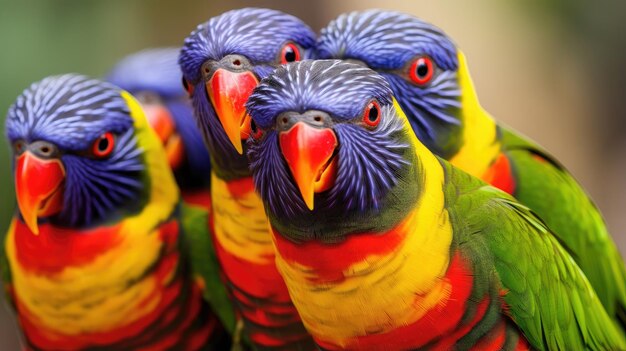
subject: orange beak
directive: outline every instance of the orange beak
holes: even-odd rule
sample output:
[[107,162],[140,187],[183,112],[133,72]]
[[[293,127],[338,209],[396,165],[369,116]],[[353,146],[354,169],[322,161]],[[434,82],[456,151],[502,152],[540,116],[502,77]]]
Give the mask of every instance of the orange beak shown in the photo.
[[232,144],[239,154],[243,154],[243,145],[242,141],[248,138],[250,131],[250,117],[246,115],[245,103],[258,83],[256,76],[250,71],[240,72],[236,73],[225,69],[218,69],[206,84],[207,92],[225,132]]
[[170,112],[168,111],[166,107],[160,104],[143,104],[142,106],[149,123],[158,136],[164,147],[165,148],[170,168],[174,170],[180,166],[184,157],[184,145],[180,136],[177,132],[175,124]]
[[304,200],[310,210],[314,209],[314,194],[328,190],[335,183],[336,171],[336,160],[333,155],[338,143],[335,133],[330,129],[326,128],[322,129],[313,127],[303,122],[298,122],[287,131],[280,133],[279,140],[281,150]]
[[28,151],[18,157],[15,171],[16,193],[18,205],[24,221],[31,231],[35,234],[39,234],[37,222],[39,217],[48,217],[61,211],[63,202],[62,184],[65,178],[65,170],[60,160],[56,159],[45,160],[39,158]]

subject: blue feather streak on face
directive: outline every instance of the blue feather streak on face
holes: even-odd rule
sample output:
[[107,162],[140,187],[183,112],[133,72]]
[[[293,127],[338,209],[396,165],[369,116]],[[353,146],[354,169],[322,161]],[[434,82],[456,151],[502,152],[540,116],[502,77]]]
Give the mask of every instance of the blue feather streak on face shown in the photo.
[[[119,89],[109,84],[78,75],[70,74],[50,77],[34,84],[23,92],[10,109],[6,120],[7,133],[10,141],[23,140],[30,142],[38,140],[45,140],[54,144],[59,148],[65,171],[63,210],[51,220],[55,223],[69,227],[87,226],[99,221],[110,220],[114,212],[135,207],[141,204],[141,194],[147,186],[142,178],[144,167],[142,151],[138,148],[134,136],[133,121],[125,100],[121,97]],[[103,159],[99,159],[91,155],[92,146],[96,139],[105,132],[112,132],[115,136],[115,146],[110,157]]]
[[396,70],[404,67],[408,61],[418,54],[430,56],[441,69],[448,70],[457,70],[458,62],[455,45],[441,30],[432,25],[410,15],[392,11],[376,10],[369,10],[342,14],[323,29],[317,43],[317,53],[319,58],[338,58],[342,59],[351,58],[361,60],[374,69]]
[[383,75],[389,82],[400,105],[409,118],[414,131],[420,140],[428,146],[435,144],[437,141],[437,127],[434,122],[439,120],[441,124],[460,125],[458,116],[461,105],[459,99],[461,93],[456,82],[456,77],[455,72],[445,71],[440,73],[431,84],[423,88],[417,88],[410,82],[394,74],[388,73],[383,73]]
[[255,187],[267,204],[273,213],[286,216],[288,218],[292,218],[308,210],[294,182],[290,172],[285,162],[280,149],[278,141],[278,134],[274,131],[269,131],[265,137],[257,143],[251,143],[249,148],[248,155],[250,162],[250,169],[254,177]]
[[32,85],[19,96],[14,104],[10,107],[6,122],[7,137],[12,141],[20,139],[30,142],[38,140],[44,140],[55,144],[60,148],[67,151],[81,151],[90,147],[92,142],[104,132],[122,133],[130,128],[133,122],[129,115],[129,111],[125,101],[121,98],[119,89],[109,84],[78,75],[70,74],[59,76],[49,77]]
[[381,105],[391,103],[391,91],[387,82],[379,75],[367,68],[338,61],[325,60],[327,61],[304,61],[287,65],[278,69],[262,84],[257,87],[247,102],[248,110],[258,126],[264,129],[274,126],[276,116],[282,112],[289,111],[303,112],[309,110],[318,110],[330,112],[335,118],[343,120],[350,120],[362,115],[364,109],[371,99],[377,99]]
[[402,157],[409,145],[398,140],[403,126],[400,119],[393,115],[392,106],[387,106],[382,114],[384,118],[378,128],[374,131],[367,130],[360,125],[352,124],[339,124],[334,129],[339,139],[337,181],[328,194],[329,206],[342,208],[346,212],[353,210],[364,212],[371,209],[379,209],[383,198],[387,191],[397,184],[399,170],[410,164]]
[[69,154],[61,157],[66,170],[66,177],[64,193],[64,204],[72,204],[64,207],[62,211],[58,216],[60,223],[71,226],[88,226],[93,222],[107,218],[117,209],[135,204],[144,185],[140,177],[144,167],[142,160],[142,153],[137,147],[134,131],[130,130],[117,138],[115,149],[111,158],[102,160],[93,159]]
[[[337,135],[339,142],[337,153],[338,167],[336,181],[328,192],[317,194],[315,200],[316,212],[339,211],[346,213],[353,211],[362,212],[377,210],[383,205],[381,201],[389,190],[397,183],[400,170],[409,164],[402,156],[410,145],[399,140],[403,132],[401,120],[392,113],[393,106],[387,105],[382,113],[385,117],[377,129],[372,131],[356,123],[338,123],[333,129]],[[272,129],[258,142],[252,142],[249,148],[250,168],[254,176],[255,186],[273,214],[279,217],[293,218],[310,213],[301,196],[280,150],[277,133]]]

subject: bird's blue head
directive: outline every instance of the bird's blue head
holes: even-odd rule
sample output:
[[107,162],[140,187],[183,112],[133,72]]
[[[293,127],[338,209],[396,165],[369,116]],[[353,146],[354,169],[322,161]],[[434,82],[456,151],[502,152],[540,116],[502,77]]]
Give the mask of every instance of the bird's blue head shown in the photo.
[[73,74],[47,77],[33,84],[22,93],[10,108],[6,120],[6,132],[13,151],[13,165],[17,199],[21,217],[33,232],[38,233],[38,220],[49,221],[62,226],[73,227],[85,227],[98,223],[107,222],[118,216],[140,208],[145,198],[144,160],[142,150],[137,146],[130,109],[120,89],[108,83]]
[[446,34],[438,28],[410,15],[397,12],[381,10],[369,10],[342,14],[321,31],[317,44],[317,54],[319,58],[329,58],[349,60],[363,64],[383,75],[388,81],[400,105],[409,118],[415,133],[422,142],[435,153],[446,158],[456,153],[461,145],[462,120],[461,111],[461,91],[458,80],[458,70],[459,64],[456,46]]
[[[410,163],[416,155],[411,150],[410,136],[393,104],[392,92],[386,80],[368,68],[336,60],[308,60],[283,66],[262,81],[250,97],[247,107],[253,120],[248,154],[256,188],[263,200],[273,225],[291,225],[290,233],[300,232],[295,239],[306,239],[317,234],[313,226],[331,223],[341,227],[334,234],[341,236],[366,224],[361,218],[374,218],[383,207],[397,213],[403,213],[405,209],[394,207],[400,203],[398,199],[408,196],[413,190],[403,190],[397,185],[409,181]],[[329,228],[324,228],[324,233],[329,233]]]
[[149,123],[156,132],[164,146],[170,166],[174,172],[178,185],[184,190],[190,190],[207,187],[210,182],[210,157],[204,145],[201,134],[194,118],[190,100],[181,83],[181,73],[177,62],[179,49],[175,48],[158,48],[144,50],[126,57],[116,64],[107,76],[107,80],[134,95],[141,104]]
[[213,162],[213,169],[217,176],[224,179],[232,179],[250,175],[244,154],[243,141],[249,137],[250,119],[245,112],[244,104],[257,83],[282,64],[309,58],[315,45],[315,34],[309,27],[296,17],[275,10],[252,8],[246,8],[227,12],[200,25],[186,38],[179,57],[179,63],[183,73],[183,82],[193,101],[193,106]]

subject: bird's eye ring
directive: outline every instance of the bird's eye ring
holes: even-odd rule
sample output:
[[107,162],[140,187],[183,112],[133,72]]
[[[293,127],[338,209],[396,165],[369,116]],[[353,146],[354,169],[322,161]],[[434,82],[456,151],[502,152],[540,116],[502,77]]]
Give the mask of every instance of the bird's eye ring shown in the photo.
[[430,82],[434,74],[434,64],[431,58],[424,56],[415,59],[410,67],[409,72],[410,80],[419,85],[424,85]]
[[98,158],[105,158],[111,155],[114,148],[115,139],[113,133],[109,132],[106,132],[99,137],[95,140],[92,147],[92,154]]
[[286,64],[290,62],[300,61],[301,57],[300,50],[298,46],[293,43],[289,42],[289,43],[285,44],[281,50],[280,55],[280,63],[282,64]]
[[367,105],[363,113],[362,120],[365,125],[371,127],[376,127],[380,123],[381,117],[380,104],[375,100],[371,100]]

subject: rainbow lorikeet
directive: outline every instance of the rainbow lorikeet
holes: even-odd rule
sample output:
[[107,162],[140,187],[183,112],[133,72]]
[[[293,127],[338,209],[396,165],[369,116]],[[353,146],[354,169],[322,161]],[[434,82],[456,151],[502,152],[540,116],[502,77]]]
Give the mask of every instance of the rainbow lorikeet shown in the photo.
[[179,52],[179,48],[156,48],[144,50],[130,55],[118,62],[106,77],[108,81],[129,92],[140,102],[150,124],[157,133],[165,148],[168,160],[180,189],[185,202],[200,205],[210,202],[210,157],[206,149],[194,118],[190,99],[181,84],[181,73],[177,61]]
[[377,71],[387,79],[402,109],[406,112],[415,134],[431,151],[467,172],[507,192],[537,213],[568,250],[588,278],[608,312],[626,328],[626,268],[597,207],[569,172],[552,156],[538,145],[514,131],[496,122],[479,104],[463,53],[444,32],[432,25],[407,14],[380,10],[369,10],[341,15],[322,30],[317,46],[319,57],[344,59],[363,64]]
[[[220,272],[212,245],[209,232],[207,215],[211,208],[210,187],[210,157],[206,149],[194,118],[190,99],[181,84],[181,73],[177,61],[179,52],[179,48],[156,48],[144,50],[126,57],[116,64],[106,77],[108,81],[129,92],[139,101],[150,125],[156,132],[165,149],[168,161],[180,190],[185,205],[195,207],[195,216],[202,219],[206,224],[198,227],[191,227],[186,236],[190,242],[193,269],[202,283],[208,284],[204,277],[213,277]],[[205,287],[204,291],[227,329],[233,333],[235,326],[235,321],[232,309],[227,293],[222,284],[208,278],[209,286]]]
[[276,243],[277,263],[304,324],[323,350],[410,350],[419,349],[448,350],[518,350],[539,349],[562,350],[613,350],[626,348],[625,336],[607,314],[587,279],[560,243],[533,212],[510,196],[433,155],[412,133],[410,124],[394,99],[389,84],[382,76],[363,66],[334,60],[296,62],[280,68],[258,85],[246,104],[254,123],[248,153],[255,184],[264,201]]
[[[179,206],[179,192],[160,142],[148,124],[140,105],[130,94],[110,84],[75,74],[47,77],[26,89],[9,109],[6,121],[6,133],[13,151],[13,173],[19,210],[12,221],[4,244],[3,277],[23,331],[28,350],[87,350],[104,349],[127,350],[182,350],[225,349],[230,343],[230,338],[202,296],[201,287],[193,280],[189,262],[188,227],[206,227],[207,219]],[[204,280],[220,281],[215,275]]]
[[245,335],[258,350],[312,350],[316,346],[302,324],[289,296],[287,288],[275,265],[274,248],[262,202],[255,192],[243,141],[249,137],[250,120],[245,111],[244,103],[259,81],[280,65],[309,57],[315,42],[315,33],[300,20],[290,15],[275,10],[246,8],[227,12],[200,25],[186,38],[179,57],[185,87],[192,99],[193,109],[211,157],[211,189],[213,209],[211,213],[212,231],[215,249],[238,316],[244,323]]

